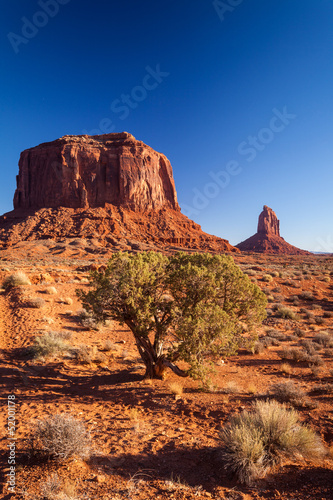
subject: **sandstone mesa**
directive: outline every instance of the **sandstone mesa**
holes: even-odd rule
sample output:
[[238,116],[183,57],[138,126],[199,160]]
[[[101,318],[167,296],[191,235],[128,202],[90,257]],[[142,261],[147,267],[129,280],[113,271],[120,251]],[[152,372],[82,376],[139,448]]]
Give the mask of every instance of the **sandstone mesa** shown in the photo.
[[0,217],[0,241],[4,247],[23,241],[69,238],[93,239],[100,247],[115,247],[119,250],[159,248],[175,245],[180,248],[187,248],[218,252],[240,252],[226,240],[204,233],[199,226],[180,212],[171,164],[167,158],[128,133],[124,132],[92,136],[67,136],[26,150],[21,153],[17,186],[14,197],[14,210]]

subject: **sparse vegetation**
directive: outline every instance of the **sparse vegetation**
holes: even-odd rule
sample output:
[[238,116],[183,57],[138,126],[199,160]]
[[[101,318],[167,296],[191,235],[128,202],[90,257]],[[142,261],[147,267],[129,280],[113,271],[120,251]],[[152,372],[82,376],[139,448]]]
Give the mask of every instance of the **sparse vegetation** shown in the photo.
[[289,410],[284,406],[273,400],[269,402],[257,401],[253,406],[252,412],[245,411],[231,418],[230,423],[221,431],[221,437],[224,444],[223,456],[226,469],[236,474],[240,482],[250,485],[257,479],[265,476],[274,465],[282,463],[283,459],[287,457],[300,456],[311,459],[322,458],[325,454],[325,449],[319,437],[311,429],[300,424],[298,413],[293,410]]
[[69,350],[70,346],[64,341],[69,339],[64,333],[55,331],[49,331],[41,336],[37,336],[34,340],[33,344],[28,348],[28,352],[35,358],[54,356],[58,354],[63,353]]
[[27,300],[26,299],[25,305],[28,307],[40,309],[46,306],[46,304],[45,300],[39,297],[35,297],[37,298],[31,298]]
[[291,403],[294,407],[303,407],[312,408],[316,406],[314,402],[309,399],[303,389],[291,381],[274,384],[270,387],[269,392],[275,399],[281,402]]
[[18,271],[6,277],[2,284],[2,286],[6,291],[14,287],[31,285],[31,281],[30,280],[24,272],[20,271]]
[[279,307],[277,310],[276,315],[284,319],[288,319],[295,320],[295,321],[299,319],[297,315],[292,309],[285,307]]
[[34,425],[30,438],[31,450],[33,454],[41,454],[51,459],[61,461],[73,457],[78,457],[84,459],[89,458],[91,450],[91,444],[90,437],[85,427],[84,423],[69,414],[58,414],[47,418],[37,420]]

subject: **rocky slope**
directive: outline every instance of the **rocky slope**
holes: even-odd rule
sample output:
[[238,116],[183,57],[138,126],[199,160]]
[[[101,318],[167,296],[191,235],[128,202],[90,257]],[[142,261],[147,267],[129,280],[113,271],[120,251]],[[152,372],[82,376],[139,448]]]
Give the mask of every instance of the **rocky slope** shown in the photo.
[[19,172],[14,200],[14,210],[0,217],[0,245],[7,246],[26,240],[73,238],[83,238],[94,239],[100,247],[123,249],[133,248],[140,249],[147,245],[153,248],[163,248],[171,245],[179,247],[220,252],[240,252],[226,240],[204,233],[199,226],[180,212],[171,165],[167,158],[125,132],[118,134],[108,134],[97,136],[66,136],[49,143],[45,143],[22,152],[19,164]]
[[272,209],[265,205],[262,212],[259,216],[257,233],[251,237],[235,246],[242,251],[251,252],[255,252],[271,254],[307,255],[311,254],[288,243],[280,236],[280,222]]

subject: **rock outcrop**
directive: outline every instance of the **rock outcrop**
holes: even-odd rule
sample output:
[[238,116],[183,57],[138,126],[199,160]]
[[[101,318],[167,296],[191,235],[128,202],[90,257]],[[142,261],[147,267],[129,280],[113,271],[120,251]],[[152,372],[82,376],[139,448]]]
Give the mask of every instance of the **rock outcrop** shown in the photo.
[[280,222],[277,217],[275,213],[272,209],[265,205],[264,204],[263,210],[259,216],[257,233],[267,234],[273,235],[280,236]]
[[251,237],[235,246],[242,251],[249,252],[255,252],[271,254],[307,255],[310,255],[310,252],[302,250],[286,242],[280,235],[280,222],[272,209],[265,205],[264,205],[263,210],[259,216],[257,233]]
[[14,198],[14,208],[32,209],[65,207],[72,208],[90,208],[103,207],[106,203],[136,210],[159,209],[163,207],[179,210],[171,165],[167,158],[135,138],[129,133],[124,133],[93,136],[65,136],[58,140],[40,145],[22,152],[19,163],[19,174],[17,178],[17,187]]
[[17,179],[17,187],[14,198],[14,210],[0,217],[0,245],[8,247],[21,241],[40,240],[83,239],[93,241],[106,252],[111,249],[136,250],[149,248],[162,249],[172,247],[219,252],[240,252],[226,240],[204,233],[199,226],[181,213],[178,203],[171,164],[167,158],[127,133],[94,136],[69,136],[26,150],[21,154]]

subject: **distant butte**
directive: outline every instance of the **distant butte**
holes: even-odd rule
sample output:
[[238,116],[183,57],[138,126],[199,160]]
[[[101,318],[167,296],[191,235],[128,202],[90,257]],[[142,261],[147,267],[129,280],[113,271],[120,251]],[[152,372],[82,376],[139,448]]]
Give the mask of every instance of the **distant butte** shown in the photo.
[[204,233],[199,226],[180,212],[171,164],[167,158],[126,132],[92,136],[67,136],[26,150],[21,153],[17,186],[14,197],[14,210],[0,217],[0,246],[7,246],[29,240],[52,240],[80,238],[96,242],[104,249],[135,250],[175,247],[218,252],[240,252],[224,239]]
[[310,252],[305,251],[289,244],[280,235],[280,222],[272,209],[265,205],[264,205],[263,210],[259,216],[257,233],[235,246],[242,251],[249,252],[255,252],[268,254],[303,255],[310,255]]

